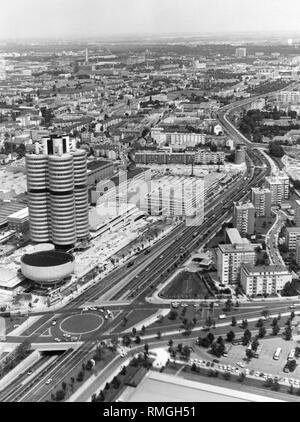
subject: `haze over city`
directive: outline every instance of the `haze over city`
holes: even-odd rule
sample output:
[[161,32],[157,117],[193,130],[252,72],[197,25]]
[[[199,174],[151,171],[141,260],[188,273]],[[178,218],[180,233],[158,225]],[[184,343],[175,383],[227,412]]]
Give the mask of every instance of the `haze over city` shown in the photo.
[[49,38],[70,37],[74,38],[87,37],[115,36],[124,34],[193,33],[203,34],[208,32],[216,34],[224,32],[231,33],[250,31],[278,32],[299,31],[300,23],[300,4],[298,0],[254,0],[250,1],[238,0],[131,0],[53,0],[49,2],[43,2],[39,0],[15,0],[2,4],[0,19],[0,39]]

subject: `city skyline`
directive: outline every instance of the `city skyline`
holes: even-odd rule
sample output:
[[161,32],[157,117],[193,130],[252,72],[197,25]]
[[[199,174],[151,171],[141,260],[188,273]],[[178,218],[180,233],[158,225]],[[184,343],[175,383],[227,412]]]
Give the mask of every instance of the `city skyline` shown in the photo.
[[14,0],[14,2],[5,4],[2,8],[0,19],[0,39],[53,38],[82,38],[130,35],[138,34],[143,35],[168,34],[199,34],[213,33],[218,34],[227,33],[264,32],[289,33],[298,32],[300,5],[296,0],[266,0],[262,2],[254,0],[250,4],[236,0],[228,0],[225,7],[221,0],[166,0],[131,0],[125,3],[121,0],[114,0],[108,3],[101,0],[53,0],[50,4],[41,3],[37,0]]

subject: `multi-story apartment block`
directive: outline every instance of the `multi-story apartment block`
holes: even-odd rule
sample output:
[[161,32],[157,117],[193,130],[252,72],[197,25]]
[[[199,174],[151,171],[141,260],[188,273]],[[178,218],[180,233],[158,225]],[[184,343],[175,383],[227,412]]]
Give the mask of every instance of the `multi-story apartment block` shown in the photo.
[[246,48],[242,47],[240,47],[236,49],[235,52],[236,57],[241,58],[245,57],[247,56],[247,52]]
[[203,222],[204,214],[204,180],[202,179],[187,177],[167,177],[158,181],[152,180],[151,183],[151,191],[145,196],[141,208],[146,211],[151,215],[179,216],[192,218],[197,217],[200,225]]
[[298,266],[300,263],[300,241],[299,239],[296,243],[296,255],[295,259]]
[[172,152],[143,151],[135,153],[135,162],[138,164],[196,164],[208,165],[212,164],[216,165],[219,164],[223,164],[225,159],[225,154],[221,151],[213,152],[209,150],[199,150],[197,151],[192,151],[180,153]]
[[298,91],[280,91],[275,94],[275,96],[276,100],[285,103],[296,104],[300,102],[300,92]]
[[271,192],[269,189],[263,188],[252,188],[252,202],[255,208],[255,211],[257,216],[264,216],[269,217],[271,213]]
[[287,227],[286,230],[285,243],[289,250],[295,250],[297,241],[300,240],[300,227]]
[[217,257],[218,277],[222,283],[231,284],[237,284],[240,280],[240,272],[242,263],[249,263],[254,265],[256,260],[256,254],[255,247],[250,244],[246,244],[231,244],[219,245],[217,249]]
[[300,200],[296,200],[295,203],[296,201],[295,208],[295,223],[296,227],[300,227]]
[[276,265],[264,266],[255,266],[251,264],[243,263],[241,266],[241,284],[244,290],[247,295],[270,294],[280,293],[284,287],[286,283],[292,281],[292,275],[285,266]]
[[241,204],[235,203],[234,205],[233,218],[233,224],[235,228],[239,231],[241,235],[250,235],[254,233],[255,219],[255,208],[253,204],[251,203]]
[[267,188],[271,191],[271,201],[272,205],[280,205],[283,200],[289,198],[289,177],[284,173],[282,172],[278,174],[279,175],[266,177],[266,184]]

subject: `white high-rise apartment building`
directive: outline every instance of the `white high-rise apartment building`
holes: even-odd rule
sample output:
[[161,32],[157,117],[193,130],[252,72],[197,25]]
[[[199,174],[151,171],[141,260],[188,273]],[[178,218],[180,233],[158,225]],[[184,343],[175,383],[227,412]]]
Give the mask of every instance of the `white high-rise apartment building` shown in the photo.
[[87,169],[86,151],[72,149],[70,140],[68,136],[58,137],[54,135],[49,138],[43,138],[41,144],[36,143],[36,149],[35,154],[26,154],[26,163],[30,233],[31,241],[38,243],[51,242],[57,246],[63,247],[75,244],[77,240],[85,239],[89,237],[88,206]]
[[152,180],[151,183],[151,191],[147,193],[142,202],[141,208],[146,211],[151,215],[180,216],[193,219],[193,218],[197,217],[197,224],[202,224],[204,217],[204,180],[199,178],[191,177],[175,177],[171,176],[158,181]]
[[235,203],[234,205],[233,218],[233,224],[235,228],[239,231],[241,235],[250,235],[254,233],[255,219],[255,209],[253,204],[251,203],[241,204]]
[[231,284],[235,284],[240,281],[241,265],[243,263],[249,263],[254,265],[256,260],[256,254],[255,247],[250,244],[245,243],[241,244],[231,244],[219,245],[217,249],[217,257],[218,277],[222,283]]
[[245,57],[247,56],[247,52],[246,48],[242,47],[240,47],[236,49],[235,52],[236,57],[241,58]]
[[276,100],[285,103],[296,104],[300,102],[300,92],[298,91],[280,91],[275,94],[275,96]]
[[300,200],[296,200],[295,203],[296,203],[295,208],[295,223],[296,227],[300,227]]
[[0,80],[5,80],[6,78],[6,62],[4,58],[0,56]]
[[269,217],[271,212],[271,192],[269,189],[263,188],[252,188],[252,202],[255,208],[256,214],[258,216],[265,216]]
[[280,205],[283,200],[289,198],[289,178],[285,173],[281,172],[276,175],[277,176],[272,176],[266,177],[266,183],[267,187],[271,192],[271,201],[272,205]]

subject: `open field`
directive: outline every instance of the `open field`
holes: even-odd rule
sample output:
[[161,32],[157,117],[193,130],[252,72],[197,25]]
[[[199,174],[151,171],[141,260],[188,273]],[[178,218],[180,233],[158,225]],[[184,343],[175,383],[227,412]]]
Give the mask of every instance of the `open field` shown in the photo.
[[203,279],[201,273],[197,272],[193,272],[183,271],[176,276],[161,292],[160,295],[161,297],[178,299],[176,298],[189,299],[201,299],[214,297],[213,292],[210,286]]

